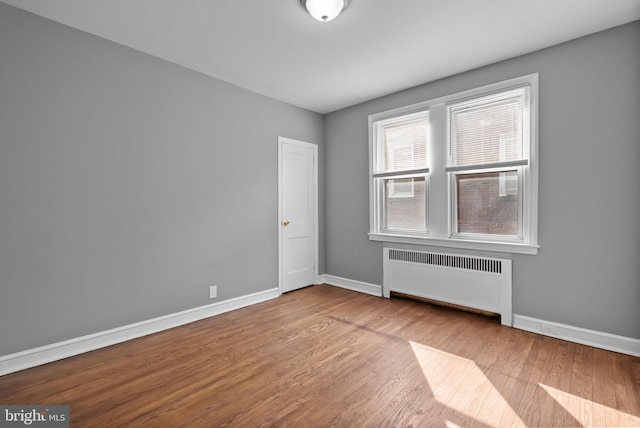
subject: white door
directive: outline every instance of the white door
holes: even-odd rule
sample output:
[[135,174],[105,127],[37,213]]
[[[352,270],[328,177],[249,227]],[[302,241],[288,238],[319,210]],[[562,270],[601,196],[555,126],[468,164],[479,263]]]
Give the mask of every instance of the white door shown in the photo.
[[302,142],[279,137],[279,258],[280,288],[283,293],[314,284],[316,280],[317,251],[317,161],[317,145]]

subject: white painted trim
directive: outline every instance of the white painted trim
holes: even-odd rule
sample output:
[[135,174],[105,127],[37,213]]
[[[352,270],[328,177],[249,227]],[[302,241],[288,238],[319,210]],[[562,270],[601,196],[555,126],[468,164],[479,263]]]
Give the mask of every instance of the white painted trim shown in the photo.
[[523,330],[569,341],[638,357],[640,357],[640,339],[636,339],[582,328],[538,319],[526,316],[518,315],[514,315],[514,320],[513,327]]
[[73,356],[162,331],[262,302],[278,297],[281,293],[277,287],[269,290],[259,292],[163,316],[140,322],[36,348],[7,355],[0,357],[0,376]]
[[319,282],[334,286],[375,296],[382,297],[382,286],[374,284],[353,280],[348,279],[331,275],[324,274],[324,275],[319,276]]

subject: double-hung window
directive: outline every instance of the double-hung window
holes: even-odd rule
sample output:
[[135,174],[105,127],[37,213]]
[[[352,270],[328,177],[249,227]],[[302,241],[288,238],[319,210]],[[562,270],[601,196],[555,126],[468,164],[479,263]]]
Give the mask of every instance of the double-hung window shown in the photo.
[[452,236],[520,242],[524,237],[523,221],[524,217],[521,184],[524,180],[525,168],[528,164],[528,109],[529,87],[525,86],[453,103],[447,106],[448,128],[448,155],[446,171],[450,174],[452,229]]
[[383,231],[413,234],[425,234],[428,230],[427,212],[428,168],[427,158],[429,135],[429,111],[419,111],[376,122],[374,130],[378,143],[373,154],[373,184],[376,194],[375,200],[378,206],[374,213],[379,229]]
[[370,116],[370,239],[384,241],[533,254],[537,253],[537,73]]

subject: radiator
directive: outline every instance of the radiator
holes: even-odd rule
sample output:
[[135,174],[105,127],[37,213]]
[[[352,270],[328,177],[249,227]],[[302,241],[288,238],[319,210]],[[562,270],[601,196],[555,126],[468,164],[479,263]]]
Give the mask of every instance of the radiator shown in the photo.
[[503,325],[512,326],[512,260],[459,255],[426,252],[389,248],[384,248],[383,269],[383,296],[389,298],[391,292],[395,292],[499,314]]

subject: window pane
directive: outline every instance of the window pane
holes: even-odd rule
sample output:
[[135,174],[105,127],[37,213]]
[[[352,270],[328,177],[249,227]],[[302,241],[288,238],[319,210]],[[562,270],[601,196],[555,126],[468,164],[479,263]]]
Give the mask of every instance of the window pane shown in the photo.
[[463,166],[476,165],[523,160],[528,158],[524,153],[526,121],[525,109],[526,99],[526,87],[506,92],[456,104],[449,108],[451,126],[449,166]]
[[456,174],[457,208],[457,233],[464,233],[518,236],[518,176],[517,171],[498,172],[473,174]]
[[429,123],[428,112],[422,112],[418,114],[411,114],[404,122],[382,125],[381,129],[383,162],[376,167],[376,172],[391,172],[408,171],[427,168],[427,161],[428,129]]
[[385,211],[383,229],[392,230],[402,230],[426,232],[426,182],[425,177],[415,177],[413,178],[400,178],[384,179],[384,207]]

